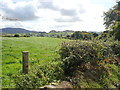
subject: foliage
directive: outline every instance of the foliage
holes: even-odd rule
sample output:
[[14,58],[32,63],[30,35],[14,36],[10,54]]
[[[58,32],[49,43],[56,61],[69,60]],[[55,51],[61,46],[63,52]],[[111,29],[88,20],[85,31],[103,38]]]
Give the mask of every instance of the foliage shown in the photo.
[[67,42],[62,43],[62,45],[59,53],[61,57],[63,63],[64,71],[65,69],[65,74],[69,74],[68,75],[72,73],[73,73],[73,72],[77,67],[83,63],[85,63],[89,62],[93,64],[96,62],[104,59],[110,55],[111,55],[111,51],[112,52],[110,47],[108,46],[107,45],[107,44],[99,42],[95,41],[97,42],[91,41],[71,41],[69,42],[65,43]]
[[38,77],[33,74],[29,74],[25,75],[19,75],[21,76],[18,75],[14,78],[17,78],[15,80],[16,88],[24,88],[24,89],[29,87],[30,88],[39,88],[36,86],[40,86],[40,78]]
[[108,28],[113,25],[114,25],[115,22],[119,22],[120,20],[120,1],[118,1],[116,5],[108,11],[106,12],[104,12],[104,22],[105,20],[104,24],[106,25],[106,28]]
[[51,31],[48,33],[37,33],[33,36],[42,37],[49,37],[60,38],[64,38],[68,35],[70,35],[74,32],[61,31]]
[[116,5],[111,9],[107,12],[104,13],[104,24],[106,27],[106,28],[111,30],[112,31],[111,35],[115,36],[115,40],[119,40],[120,42],[120,1],[118,1],[117,4],[118,5]]
[[116,23],[113,27],[112,25],[113,32],[115,33],[113,33],[115,37],[115,40],[119,40],[120,42],[120,23]]
[[115,56],[116,54],[116,57],[120,57],[120,41],[115,41],[117,42],[111,42],[111,45],[110,46]]
[[58,62],[54,63],[56,62],[52,63],[54,62],[47,64],[46,65],[42,65],[34,66],[34,67],[29,74],[23,75],[17,75],[15,80],[16,88],[38,88],[45,85],[55,82],[56,82],[63,78],[63,71],[59,64],[56,63]]
[[92,65],[89,63],[83,64],[78,67],[76,71],[75,71],[73,76],[68,78],[68,80],[70,80],[74,87],[75,88],[115,88],[115,89],[119,88],[120,83],[119,82],[120,73],[118,67],[119,69],[119,60],[113,57],[108,57],[110,58],[107,58],[98,62],[93,65]]
[[[91,40],[93,38],[98,36],[98,34],[93,32],[89,32],[81,31],[76,31],[71,35],[71,39],[73,39],[78,40],[76,39],[85,40]],[[69,37],[68,36],[68,38],[69,38]]]
[[23,36],[24,37],[30,37],[31,35],[32,34],[28,33]]
[[105,31],[101,33],[100,33],[98,37],[95,38],[95,40],[110,41],[114,41],[115,36],[113,36],[113,31]]
[[63,67],[64,73],[67,77],[67,80],[71,82],[75,88],[112,88],[116,88],[120,85],[118,77],[120,76],[120,74],[118,70],[119,66],[119,58],[118,58],[120,54],[120,42],[118,41],[111,42],[109,41],[103,42],[105,41],[69,41],[71,42],[66,42],[62,43],[62,46],[59,53],[60,53],[62,63]]
[[14,37],[20,37],[19,34],[15,34]]
[[71,36],[72,38],[77,39],[83,39],[83,34],[79,31],[74,32]]

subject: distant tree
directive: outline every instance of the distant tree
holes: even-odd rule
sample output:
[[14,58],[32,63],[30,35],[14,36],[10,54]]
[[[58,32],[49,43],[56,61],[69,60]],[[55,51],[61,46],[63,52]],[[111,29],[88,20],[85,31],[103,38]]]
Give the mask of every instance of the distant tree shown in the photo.
[[59,34],[58,36],[57,34],[57,38],[60,38]]
[[48,33],[56,33],[58,31],[54,30],[52,30]]
[[[72,40],[73,39],[77,39],[86,40],[90,40],[94,37],[92,33],[89,33],[85,31],[80,32],[82,31],[77,31],[75,32],[71,35]],[[97,35],[96,34],[96,36],[97,36]]]
[[75,32],[70,36],[74,39],[83,39],[83,35],[82,32],[78,31]]
[[20,35],[19,34],[15,34],[14,37],[20,37]]
[[31,35],[32,34],[28,33],[23,36],[24,37],[30,37]]
[[65,36],[68,38],[71,36],[69,35]]
[[96,37],[99,35],[97,33],[93,33],[93,36]]
[[40,36],[43,37],[44,37],[44,34],[42,32]]
[[61,33],[60,35],[61,39],[63,35]]

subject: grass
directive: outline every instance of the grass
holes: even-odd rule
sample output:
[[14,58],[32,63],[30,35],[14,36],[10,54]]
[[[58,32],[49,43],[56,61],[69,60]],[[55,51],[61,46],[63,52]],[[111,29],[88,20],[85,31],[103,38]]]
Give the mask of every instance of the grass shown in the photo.
[[17,38],[13,37],[6,37],[2,38],[2,81],[3,79],[2,83],[2,87],[8,87],[6,88],[13,87],[14,87],[13,76],[17,74],[21,74],[22,70],[21,71],[22,65],[22,51],[29,51],[29,62],[31,66],[35,64],[35,63],[44,64],[48,63],[49,61],[54,60],[54,59],[59,57],[59,54],[58,56],[57,52],[60,47],[60,43],[65,40],[63,39],[54,38],[40,37],[21,37]]

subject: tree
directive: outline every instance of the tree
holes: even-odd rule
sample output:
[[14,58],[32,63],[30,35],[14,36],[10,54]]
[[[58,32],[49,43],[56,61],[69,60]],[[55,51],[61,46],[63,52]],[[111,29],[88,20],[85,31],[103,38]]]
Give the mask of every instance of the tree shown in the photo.
[[19,34],[15,34],[14,37],[20,37]]
[[104,24],[106,27],[107,28],[111,28],[109,27],[113,25],[117,22],[120,22],[120,1],[116,3],[118,4],[116,5],[108,11],[104,13]]
[[77,39],[83,39],[83,35],[82,32],[78,31],[74,32],[71,36],[72,38]]
[[120,41],[120,1],[118,1],[116,5],[108,11],[104,13],[104,24],[106,27],[106,29],[110,29],[112,32],[112,33],[115,37],[115,39]]

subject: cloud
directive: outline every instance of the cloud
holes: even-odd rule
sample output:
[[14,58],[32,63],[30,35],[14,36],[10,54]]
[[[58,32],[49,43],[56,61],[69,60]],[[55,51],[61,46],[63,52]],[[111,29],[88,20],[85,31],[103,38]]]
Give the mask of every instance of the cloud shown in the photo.
[[87,11],[86,7],[85,7],[81,4],[80,3],[78,12],[81,14],[87,13],[85,12]]
[[[24,0],[26,1],[20,1],[20,2],[16,0],[18,2],[16,2],[12,0],[4,1],[6,0],[2,1],[3,4],[2,5],[0,4],[3,7],[0,10],[1,11],[3,16],[6,17],[13,19],[16,19],[21,21],[32,20],[38,19],[42,17],[43,18],[47,17],[52,18],[54,18],[52,19],[58,22],[73,22],[80,21],[80,19],[78,13],[84,13],[84,9],[85,10],[83,6],[79,7],[81,8],[77,8],[78,6],[79,5],[75,2],[79,0],[71,0],[71,2],[67,1],[69,0],[62,0],[62,3],[61,0],[43,0],[45,1],[41,0],[36,0],[28,1]],[[57,16],[53,15],[51,15],[56,17],[50,17],[52,16],[48,14],[46,15],[45,16],[46,12],[53,13],[54,10],[54,13],[57,13]],[[63,17],[65,16],[69,16],[67,17]],[[62,18],[61,20],[59,19]],[[69,2],[69,4],[67,3]],[[42,10],[43,8],[43,12]],[[59,16],[58,14],[59,12]],[[49,10],[46,10],[47,9]],[[53,11],[50,11],[51,10]],[[70,16],[70,19],[69,17]]]
[[54,20],[58,21],[56,22],[74,22],[83,21],[78,17],[62,17]]
[[54,7],[54,3],[50,1],[46,2],[48,1],[44,2],[46,1],[43,2],[39,1],[37,5],[37,7],[41,9],[41,8],[44,9],[50,9],[55,10],[59,10],[59,8],[55,6]]
[[63,16],[75,16],[77,14],[76,11],[77,10],[71,10],[61,9],[60,11]]
[[[56,15],[52,14],[53,15],[53,19],[57,22],[72,22],[81,21],[81,19],[80,19],[78,14],[81,13],[82,15],[85,11],[83,10],[85,10],[83,6],[82,5],[77,3],[79,1],[77,0],[73,1],[75,0],[68,1],[70,0],[47,0],[41,1],[43,0],[37,0],[37,7],[39,7],[39,9],[44,9],[44,12],[42,13],[46,13],[47,12],[45,11],[50,12],[48,10],[53,10],[54,12],[58,13],[58,11],[60,15],[54,16]],[[46,9],[47,9],[48,9],[47,11]],[[48,15],[49,17],[49,14]]]
[[36,8],[35,8],[33,3],[31,2],[23,2],[13,3],[13,2],[8,0],[8,1],[3,0],[0,4],[0,6],[2,6],[0,10],[3,16],[5,17],[12,18],[23,21],[26,20],[34,20],[38,18],[38,16],[36,16]]
[[56,28],[67,27],[71,26],[69,25],[61,24],[63,25],[55,25]]

